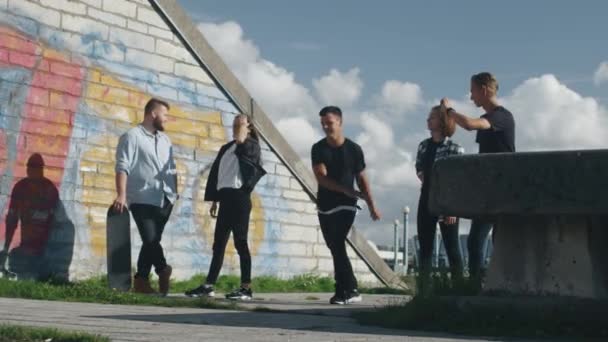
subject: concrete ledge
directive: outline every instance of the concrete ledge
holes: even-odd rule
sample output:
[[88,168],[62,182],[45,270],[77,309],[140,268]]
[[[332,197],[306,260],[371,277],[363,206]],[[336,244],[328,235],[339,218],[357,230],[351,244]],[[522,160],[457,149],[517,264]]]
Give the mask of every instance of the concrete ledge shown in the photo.
[[472,217],[506,215],[608,214],[608,150],[591,150],[587,151],[570,151],[471,155],[452,157],[438,161],[434,167],[432,177],[433,184],[430,196],[430,208],[433,212],[464,217]]
[[506,292],[513,294],[542,295],[554,295],[587,298],[608,298],[608,250],[605,245],[608,240],[608,222],[605,217],[581,216],[536,216],[524,219],[520,217],[497,217],[494,235],[494,250],[488,270],[484,290]]

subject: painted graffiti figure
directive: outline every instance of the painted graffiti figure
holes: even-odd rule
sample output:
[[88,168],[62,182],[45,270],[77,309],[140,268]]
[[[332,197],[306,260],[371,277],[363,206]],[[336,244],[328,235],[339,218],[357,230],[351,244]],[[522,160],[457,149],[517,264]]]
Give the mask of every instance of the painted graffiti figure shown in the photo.
[[448,257],[452,279],[462,279],[463,263],[459,240],[459,221],[457,217],[444,217],[431,214],[428,207],[431,184],[431,171],[435,161],[453,155],[463,154],[465,149],[450,139],[456,129],[455,120],[442,111],[440,106],[435,106],[430,111],[427,121],[427,127],[431,133],[431,137],[422,141],[418,147],[415,167],[417,175],[422,184],[421,192],[418,205],[417,220],[418,237],[420,245],[420,268],[421,280],[426,280],[430,274],[433,249],[435,241],[437,223],[439,223],[441,234]]
[[[487,112],[479,118],[473,118],[458,112],[451,107],[448,98],[441,99],[441,110],[453,118],[458,125],[467,130],[477,130],[476,141],[479,145],[479,153],[490,153],[515,152],[515,122],[512,113],[498,103],[497,96],[498,82],[492,74],[487,72],[482,72],[472,76],[470,83],[470,98],[477,107],[481,107]],[[492,229],[492,223],[480,220],[473,220],[468,240],[469,270],[471,278],[477,281],[480,286],[484,265],[484,253],[489,233]]]
[[233,136],[234,140],[222,146],[212,166],[207,180],[204,199],[211,202],[210,215],[217,218],[215,229],[213,247],[213,254],[208,274],[205,283],[194,289],[185,292],[186,296],[196,297],[201,296],[214,297],[214,287],[222,266],[226,247],[231,231],[233,235],[234,244],[240,259],[241,287],[225,295],[227,299],[248,300],[252,299],[251,278],[251,257],[248,244],[248,236],[250,216],[252,208],[251,193],[257,183],[266,173],[261,164],[261,151],[258,135],[248,116],[242,114],[235,117],[233,124]]
[[35,153],[27,160],[27,176],[16,183],[11,193],[9,209],[6,218],[6,233],[3,251],[0,254],[0,262],[3,270],[15,234],[20,223],[21,242],[19,246],[10,252],[10,264],[9,269],[23,279],[31,278],[36,279],[44,279],[48,274],[49,266],[45,257],[45,253],[55,217],[55,213],[59,204],[59,193],[56,187],[48,178],[44,177],[44,160],[41,154]]
[[169,219],[174,204],[178,197],[177,192],[177,175],[172,144],[168,136],[163,133],[169,108],[169,103],[153,98],[145,105],[143,122],[125,133],[120,137],[116,152],[116,186],[117,196],[114,202],[114,210],[121,211],[129,208],[137,225],[138,230],[142,240],[142,244],[137,263],[137,271],[134,277],[134,291],[142,293],[154,293],[149,281],[149,275],[153,265],[158,276],[160,294],[166,295],[169,290],[169,281],[172,271],[171,266],[167,264],[161,244],[162,235],[166,224]]
[[[358,197],[365,200],[373,220],[379,220],[381,216],[373,201],[370,186],[365,171],[366,166],[363,152],[360,146],[344,136],[342,125],[342,112],[340,108],[333,106],[323,107],[320,112],[321,124],[326,137],[314,144],[311,151],[312,167],[318,183],[318,216],[322,233],[333,259],[336,285],[335,294],[330,300],[330,304],[345,304],[359,302],[363,300],[357,290],[358,285],[346,249],[346,239],[355,218]],[[353,188],[356,179],[359,191]]]

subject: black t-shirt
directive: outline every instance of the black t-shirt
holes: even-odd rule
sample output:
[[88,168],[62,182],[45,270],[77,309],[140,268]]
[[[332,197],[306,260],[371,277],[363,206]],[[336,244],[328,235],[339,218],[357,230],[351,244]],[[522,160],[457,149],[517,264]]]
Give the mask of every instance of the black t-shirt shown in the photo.
[[[350,189],[354,189],[355,176],[365,169],[365,164],[363,152],[359,145],[348,139],[339,147],[334,147],[330,146],[325,138],[312,145],[311,153],[312,165],[324,164],[326,168],[328,177],[341,185]],[[358,200],[342,193],[334,192],[318,185],[318,208],[322,211],[326,211],[342,205],[354,206]]]
[[501,106],[497,106],[494,111],[482,115],[481,118],[485,118],[490,123],[491,128],[484,130],[479,130],[477,133],[476,141],[479,145],[479,153],[515,152],[515,122],[513,116],[508,110]]

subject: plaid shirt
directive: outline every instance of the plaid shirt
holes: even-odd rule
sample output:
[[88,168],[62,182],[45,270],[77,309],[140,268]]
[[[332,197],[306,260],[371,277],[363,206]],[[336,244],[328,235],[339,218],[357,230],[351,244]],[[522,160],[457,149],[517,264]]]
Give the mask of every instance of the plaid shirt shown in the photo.
[[[464,154],[464,148],[458,144],[446,137],[444,140],[437,148],[435,156],[435,161],[445,158],[452,155]],[[423,172],[423,165],[425,153],[427,152],[428,146],[432,139],[433,138],[429,138],[424,140],[419,144],[418,149],[415,166],[417,175]]]

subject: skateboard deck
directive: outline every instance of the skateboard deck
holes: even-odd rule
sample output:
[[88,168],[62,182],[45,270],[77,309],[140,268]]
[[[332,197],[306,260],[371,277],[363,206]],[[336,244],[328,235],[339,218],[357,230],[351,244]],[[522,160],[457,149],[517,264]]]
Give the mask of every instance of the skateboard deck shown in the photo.
[[123,291],[129,291],[131,287],[131,252],[130,229],[130,212],[125,208],[122,213],[116,212],[111,205],[107,213],[106,229],[107,253],[107,264],[108,284],[111,289],[115,289]]

